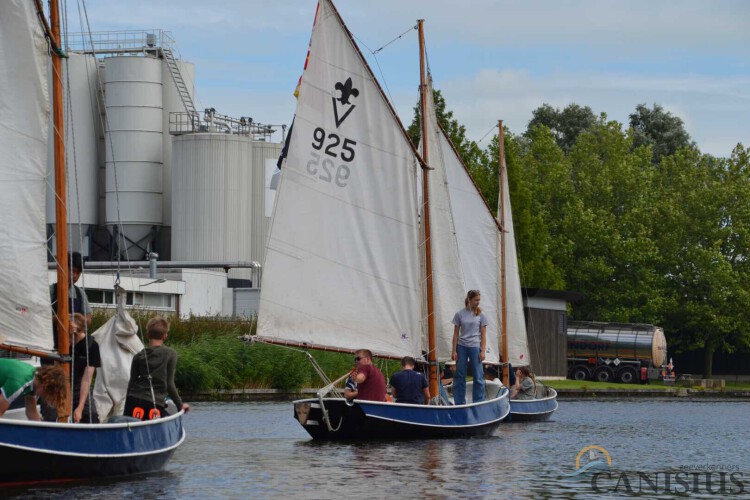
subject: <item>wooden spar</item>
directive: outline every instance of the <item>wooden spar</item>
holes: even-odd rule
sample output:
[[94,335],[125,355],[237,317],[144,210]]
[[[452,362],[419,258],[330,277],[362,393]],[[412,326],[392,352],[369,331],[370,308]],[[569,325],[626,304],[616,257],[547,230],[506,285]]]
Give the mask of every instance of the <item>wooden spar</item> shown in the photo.
[[51,359],[62,362],[66,361],[63,357],[58,355],[52,354],[46,351],[42,351],[24,347],[0,343],[0,350],[1,350],[34,356],[42,358]]
[[[69,295],[70,279],[68,273],[68,240],[67,235],[65,157],[63,104],[62,73],[62,55],[55,50],[52,59],[54,146],[56,235],[57,281],[57,329],[58,351],[62,356],[70,353],[70,343],[68,334],[69,322]],[[50,22],[54,44],[61,48],[59,8],[58,0],[50,0]],[[70,364],[62,363],[67,375],[70,376]]]
[[499,169],[499,198],[498,202],[499,208],[499,216],[501,228],[500,232],[501,260],[501,323],[501,349],[503,365],[502,374],[502,381],[505,386],[509,386],[508,350],[507,327],[507,309],[506,286],[506,256],[505,241],[506,227],[505,229],[504,176],[508,174],[505,170],[504,151],[504,139],[503,122],[499,119],[498,124],[499,131],[498,135]]
[[429,387],[431,398],[438,397],[438,373],[434,316],[434,299],[432,273],[431,240],[428,179],[429,162],[428,158],[427,123],[427,102],[426,67],[425,56],[423,18],[418,21],[420,57],[420,80],[421,98],[420,102],[422,157],[424,163],[422,172],[423,184],[423,216],[425,244],[425,258],[427,306],[428,337]]

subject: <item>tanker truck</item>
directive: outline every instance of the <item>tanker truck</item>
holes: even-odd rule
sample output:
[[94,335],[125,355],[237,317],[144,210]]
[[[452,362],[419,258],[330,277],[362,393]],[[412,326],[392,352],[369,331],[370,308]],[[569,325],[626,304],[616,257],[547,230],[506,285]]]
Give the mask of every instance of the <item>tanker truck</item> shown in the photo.
[[662,328],[655,325],[570,321],[567,330],[567,350],[568,378],[576,380],[593,380],[602,382],[617,381],[623,383],[645,382],[648,378],[640,374],[647,374],[649,369],[658,369],[663,366],[667,357],[667,349],[666,340]]

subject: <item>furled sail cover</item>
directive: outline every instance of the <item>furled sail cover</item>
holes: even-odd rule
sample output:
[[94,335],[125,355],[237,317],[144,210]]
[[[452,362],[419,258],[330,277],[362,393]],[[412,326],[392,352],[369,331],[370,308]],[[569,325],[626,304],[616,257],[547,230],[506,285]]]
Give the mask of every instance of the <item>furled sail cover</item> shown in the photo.
[[259,311],[258,336],[280,342],[306,344],[312,347],[351,350],[366,348],[379,355],[398,357],[404,355],[421,356],[418,226],[415,173],[418,166],[413,148],[333,7],[325,0],[319,3],[310,46],[309,60],[301,82],[294,127],[287,159],[282,174],[268,245]]
[[92,335],[99,345],[101,357],[106,360],[97,370],[96,380],[93,392],[93,397],[97,412],[102,422],[109,418],[123,414],[132,361],[133,357],[145,347],[138,335],[138,327],[135,321],[125,309],[125,292],[119,292],[117,298],[117,313],[113,316]]
[[504,157],[502,160],[502,192],[504,196],[504,217],[503,226],[506,230],[505,243],[506,292],[508,351],[508,361],[515,366],[529,366],[530,364],[527,333],[523,305],[523,300],[520,279],[520,268],[518,262],[516,244],[508,183],[507,168]]
[[499,300],[499,266],[498,245],[499,231],[493,216],[445,134],[439,127],[434,107],[432,88],[430,83],[428,93],[427,106],[429,144],[430,189],[433,265],[435,292],[436,331],[440,358],[449,357],[453,333],[452,317],[462,307],[468,290],[475,289],[480,291],[481,298],[480,306],[488,319],[485,361],[494,363],[498,362]]
[[53,348],[51,313],[46,255],[45,208],[49,111],[47,43],[39,23],[33,2],[26,0],[5,0],[0,3],[0,115],[0,229],[0,334],[8,343],[49,350]]

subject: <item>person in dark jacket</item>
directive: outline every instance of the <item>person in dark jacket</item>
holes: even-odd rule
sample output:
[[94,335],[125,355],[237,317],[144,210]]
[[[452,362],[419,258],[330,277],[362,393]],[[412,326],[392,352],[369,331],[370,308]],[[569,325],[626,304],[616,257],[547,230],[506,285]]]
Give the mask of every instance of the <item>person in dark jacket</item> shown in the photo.
[[415,362],[414,358],[406,355],[401,361],[402,370],[391,376],[390,381],[392,395],[395,397],[397,403],[420,404],[429,404],[430,396],[427,380],[423,374],[414,370]]
[[177,353],[172,349],[163,345],[168,336],[169,325],[167,321],[157,316],[149,320],[146,328],[150,346],[134,356],[131,366],[131,371],[126,400],[124,415],[134,417],[143,420],[150,420],[167,414],[166,409],[166,396],[170,396],[177,408],[188,412],[190,408],[187,403],[183,403],[174,382],[174,377],[177,359]]

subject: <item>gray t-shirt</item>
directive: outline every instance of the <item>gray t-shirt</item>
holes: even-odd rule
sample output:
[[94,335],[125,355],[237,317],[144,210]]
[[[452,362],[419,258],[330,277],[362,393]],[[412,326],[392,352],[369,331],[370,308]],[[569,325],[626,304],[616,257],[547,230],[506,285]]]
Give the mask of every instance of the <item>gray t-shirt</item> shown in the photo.
[[467,347],[481,347],[481,333],[480,328],[488,324],[486,316],[481,312],[477,317],[473,311],[467,308],[463,308],[456,313],[453,318],[452,323],[460,328],[458,344]]
[[515,399],[524,400],[528,400],[535,399],[534,384],[531,378],[527,377],[521,381],[520,385],[520,389]]

